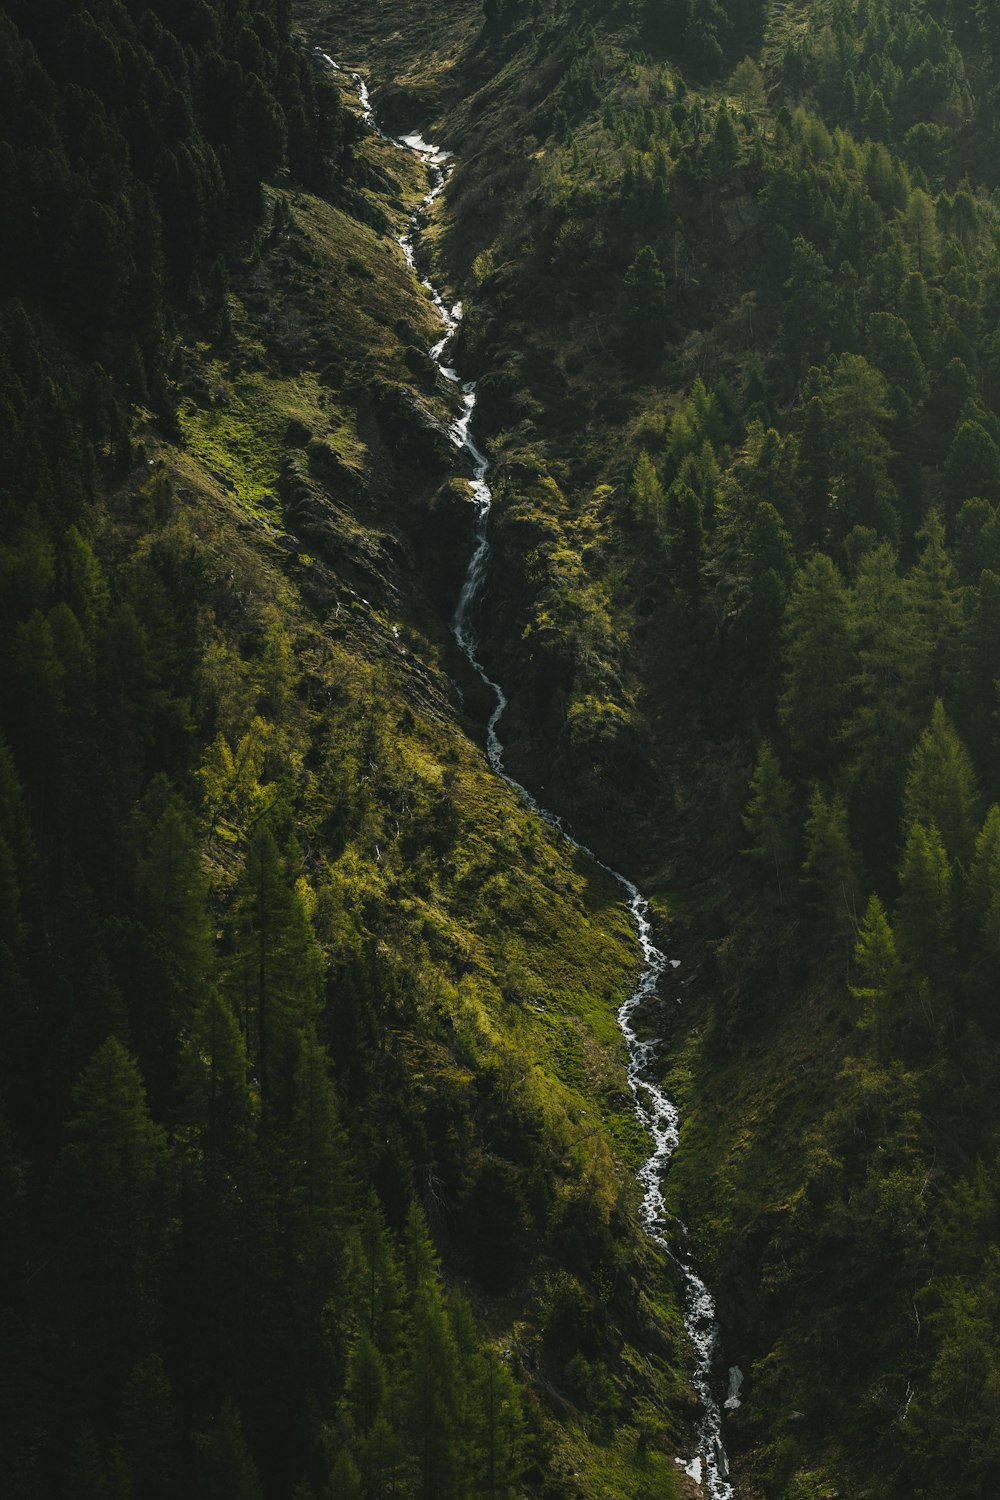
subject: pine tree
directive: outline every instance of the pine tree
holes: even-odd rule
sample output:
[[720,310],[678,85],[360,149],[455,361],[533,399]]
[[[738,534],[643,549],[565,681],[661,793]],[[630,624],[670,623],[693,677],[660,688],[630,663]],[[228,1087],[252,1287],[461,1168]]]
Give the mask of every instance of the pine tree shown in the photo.
[[253,1099],[249,1088],[246,1049],[239,1026],[229,1007],[217,991],[211,990],[194,1013],[188,1035],[182,1048],[179,1071],[179,1106],[182,1123],[195,1132],[209,1154],[231,1152],[251,1134],[253,1126]]
[[234,952],[226,985],[241,1014],[250,1060],[256,1064],[262,1100],[288,1109],[298,1030],[316,1016],[322,981],[322,960],[300,895],[291,879],[269,827],[262,821],[251,831],[245,865],[234,902],[233,927]]
[[899,977],[899,966],[893,934],[882,903],[876,894],[871,894],[855,949],[855,960],[866,983],[864,988],[853,988],[852,993],[870,1007],[867,1019],[874,1028],[876,1039],[876,1055],[879,1062],[884,1062],[886,1055],[888,1020],[887,1011],[897,988]]
[[149,1119],[143,1085],[135,1062],[116,1039],[110,1038],[97,1052],[73,1091],[73,1111],[67,1126],[67,1140],[54,1169],[49,1196],[52,1214],[59,1227],[59,1251],[67,1280],[76,1288],[82,1312],[102,1330],[102,1342],[109,1358],[121,1356],[139,1331],[152,1325],[168,1233],[166,1178],[168,1159],[163,1131]]
[[806,535],[818,545],[822,545],[825,538],[829,514],[831,483],[826,411],[823,402],[814,395],[807,403],[803,417],[799,448],[799,470],[802,492],[802,506]]
[[402,1280],[380,1206],[373,1193],[369,1198],[362,1215],[357,1253],[358,1283],[357,1297],[359,1312],[364,1326],[380,1353],[390,1361],[395,1358],[401,1334],[401,1306],[403,1298]]
[[148,848],[140,865],[137,897],[138,916],[147,936],[147,962],[141,978],[150,1003],[140,1015],[141,1055],[148,1059],[147,1066],[159,1063],[164,1069],[176,1046],[176,1037],[189,1021],[193,1009],[204,1001],[214,970],[214,944],[208,912],[208,888],[194,818],[178,799],[170,796],[149,833]]
[[701,585],[701,566],[704,553],[705,539],[701,502],[692,488],[678,478],[667,492],[665,510],[665,536],[672,574],[684,595],[692,601],[697,598]]
[[429,1234],[425,1215],[415,1200],[410,1203],[404,1228],[402,1259],[407,1284],[411,1294],[415,1295],[421,1287],[435,1283],[439,1270],[439,1261]]
[[737,98],[743,113],[751,113],[766,107],[766,82],[763,74],[752,57],[747,56],[737,66],[730,81],[730,88]]
[[926,369],[911,333],[903,319],[892,313],[876,312],[869,317],[866,327],[866,334],[871,361],[889,383],[891,400],[894,392],[901,393],[912,407],[917,408],[928,398],[928,383]]
[[724,105],[718,110],[712,143],[712,151],[720,176],[728,174],[739,158],[739,138],[730,113]]
[[370,1491],[366,1491],[362,1476],[349,1451],[345,1448],[338,1454],[333,1466],[329,1482],[324,1491],[323,1500],[370,1500]]
[[409,1356],[407,1412],[411,1448],[416,1458],[416,1495],[419,1500],[457,1500],[462,1491],[466,1465],[464,1437],[464,1406],[459,1353],[440,1288],[432,1280],[419,1283],[414,1295]]
[[857,925],[857,900],[860,892],[859,859],[852,845],[847,810],[839,793],[829,800],[818,787],[811,796],[804,834],[803,883],[813,891],[817,908],[824,920],[830,923],[834,931],[842,935],[855,932]]
[[518,1491],[524,1467],[525,1426],[518,1388],[506,1364],[496,1349],[488,1345],[476,1358],[470,1396],[472,1461],[470,1466],[474,1493],[496,1500],[507,1500]]
[[900,313],[909,330],[921,357],[926,363],[933,353],[933,317],[927,285],[923,276],[917,270],[911,270],[905,280]]
[[125,1454],[118,1446],[111,1450],[106,1464],[105,1481],[107,1500],[137,1500],[136,1492],[133,1486],[131,1466]]
[[859,562],[854,593],[859,668],[855,686],[856,708],[845,729],[845,738],[852,752],[852,776],[857,792],[865,797],[867,819],[880,855],[896,836],[896,810],[903,770],[918,730],[920,708],[913,685],[918,663],[910,593],[898,575],[895,550],[885,542],[868,551]]
[[119,1425],[119,1436],[122,1455],[127,1461],[134,1500],[162,1500],[170,1495],[174,1484],[175,1416],[172,1391],[161,1358],[152,1353],[135,1367],[123,1393]]
[[195,1500],[262,1500],[262,1491],[256,1466],[246,1444],[239,1410],[231,1398],[227,1397],[209,1434],[201,1461],[199,1478],[195,1488]]
[[346,1399],[355,1430],[363,1440],[368,1438],[386,1402],[388,1389],[388,1379],[384,1360],[367,1330],[363,1329],[351,1354],[346,1381]]
[[292,1111],[288,1142],[292,1195],[302,1214],[303,1291],[311,1289],[322,1307],[339,1272],[341,1242],[349,1205],[345,1145],[327,1054],[311,1030],[302,1034],[292,1093]]
[[945,464],[945,473],[950,500],[950,514],[955,515],[964,502],[971,498],[983,498],[994,504],[1000,499],[1000,451],[993,439],[981,423],[973,420],[967,420],[960,423],[954,435]]
[[911,193],[909,203],[902,216],[901,227],[903,237],[910,249],[912,266],[922,277],[933,277],[936,271],[939,248],[939,238],[934,205],[926,192],[918,188]]
[[663,524],[663,506],[664,498],[663,489],[654,464],[648,453],[644,449],[637,459],[630,487],[631,500],[636,515],[651,522],[659,529]]
[[801,374],[808,364],[818,362],[823,356],[827,345],[829,313],[831,303],[830,270],[821,253],[811,241],[800,235],[794,241],[789,272],[784,285],[785,296],[782,335],[786,356],[796,374]]
[[820,552],[808,561],[797,576],[788,601],[784,629],[784,674],[779,702],[779,719],[790,741],[802,758],[805,769],[815,770],[829,762],[831,750],[846,721],[851,700],[855,663],[855,635],[848,594],[832,559]]
[[961,914],[970,944],[987,962],[977,967],[987,970],[991,991],[995,982],[995,965],[1000,956],[1000,808],[995,804],[990,808],[976,841],[975,852],[965,890],[964,910]]
[[750,785],[750,795],[742,821],[752,840],[751,848],[745,852],[760,863],[768,874],[773,874],[780,901],[784,899],[785,873],[795,848],[795,818],[794,795],[790,785],[781,774],[778,760],[770,743],[766,740],[762,743]]
[[70,1452],[62,1489],[62,1500],[108,1500],[106,1477],[99,1443],[92,1424],[86,1421],[79,1429]]
[[900,874],[900,893],[895,912],[895,930],[902,955],[928,977],[939,978],[945,961],[951,932],[951,868],[941,836],[934,825],[915,822],[909,828]]
[[667,314],[666,284],[662,268],[651,246],[644,245],[627,271],[624,280],[626,299],[625,328],[628,352],[643,365],[649,365],[662,354]]
[[995,567],[1000,559],[993,545],[996,527],[996,511],[987,501],[978,496],[965,502],[958,513],[955,523],[955,558],[961,583],[970,586],[978,584],[984,569]]
[[943,522],[937,511],[931,511],[918,537],[926,543],[908,580],[915,627],[915,641],[921,658],[917,687],[926,701],[933,701],[954,679],[963,622],[962,597],[957,585],[950,555],[945,547]]
[[995,797],[1000,791],[1000,778],[995,751],[998,739],[997,684],[1000,679],[1000,575],[987,567],[981,572],[978,588],[972,592],[972,607],[965,623],[961,670],[958,681],[965,722],[969,727],[969,742],[976,761],[986,772],[988,794]]
[[368,1437],[361,1446],[361,1468],[366,1500],[394,1500],[400,1493],[407,1455],[405,1442],[397,1424],[390,1421],[385,1413],[380,1413],[376,1418]]
[[894,508],[895,489],[887,473],[891,449],[883,430],[890,417],[887,381],[859,354],[844,354],[837,360],[824,386],[833,464],[843,478],[838,494],[840,535],[844,535],[855,523],[870,525],[891,539],[899,525]]

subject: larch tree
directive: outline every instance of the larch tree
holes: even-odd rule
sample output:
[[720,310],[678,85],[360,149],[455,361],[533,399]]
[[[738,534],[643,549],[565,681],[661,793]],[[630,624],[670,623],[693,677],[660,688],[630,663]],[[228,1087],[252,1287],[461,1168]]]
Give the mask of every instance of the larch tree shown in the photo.
[[465,1403],[460,1356],[441,1289],[434,1281],[423,1281],[414,1293],[409,1354],[409,1376],[406,1406],[411,1448],[416,1459],[416,1500],[458,1500],[464,1488],[466,1460]]
[[525,1424],[519,1391],[507,1365],[496,1348],[489,1345],[473,1360],[473,1376],[470,1395],[472,1462],[472,1478],[476,1494],[490,1497],[494,1500],[506,1500],[516,1492],[524,1470]]
[[888,1020],[887,1012],[899,982],[899,963],[892,929],[878,894],[872,894],[868,903],[853,956],[864,981],[863,987],[852,987],[852,993],[867,1004],[866,1021],[875,1031],[877,1060],[881,1065],[886,1059]]
[[120,1451],[127,1464],[134,1500],[168,1500],[173,1485],[177,1438],[176,1414],[172,1388],[161,1357],[153,1352],[136,1365],[124,1389],[118,1425]]
[[641,248],[624,276],[625,304],[625,329],[631,354],[645,365],[651,364],[662,354],[667,318],[667,297],[664,273],[652,247],[647,244]]
[[956,430],[945,463],[945,475],[950,503],[949,515],[954,515],[966,500],[976,497],[984,498],[994,504],[1000,499],[1000,450],[991,435],[980,422],[971,419],[962,421]]
[[639,455],[634,468],[630,489],[630,494],[635,512],[638,516],[651,522],[659,530],[663,524],[663,512],[664,494],[662,485],[653,462],[647,451],[643,450]]
[[931,511],[917,538],[925,543],[908,581],[914,624],[914,638],[919,657],[918,689],[927,702],[933,701],[954,678],[963,628],[963,600],[950,554],[946,547],[943,521],[938,511]]
[[667,493],[665,508],[665,538],[673,575],[684,596],[691,601],[697,598],[701,585],[701,567],[704,555],[705,537],[701,503],[699,497],[689,485],[679,479],[674,481]]
[[934,705],[929,726],[921,736],[911,756],[904,789],[904,829],[917,823],[936,826],[948,858],[957,859],[967,868],[973,852],[975,832],[979,819],[979,790],[971,760],[939,698]]
[[388,1380],[385,1361],[367,1330],[362,1329],[351,1353],[346,1382],[346,1399],[355,1431],[363,1441],[368,1438],[387,1400]]
[[65,1280],[74,1291],[76,1314],[84,1318],[89,1338],[98,1334],[107,1352],[106,1366],[110,1369],[126,1357],[138,1334],[153,1327],[170,1238],[167,1143],[163,1131],[150,1119],[142,1080],[134,1060],[117,1039],[109,1038],[97,1051],[73,1090],[72,1112],[66,1128],[67,1139],[54,1168],[49,1190],[50,1211],[59,1228],[59,1255]]
[[779,719],[787,736],[809,770],[828,762],[833,743],[847,719],[855,670],[855,634],[849,596],[836,567],[826,554],[816,553],[796,576],[786,607],[784,630],[784,671],[779,702]]
[[195,1488],[195,1500],[263,1500],[263,1493],[256,1465],[246,1443],[239,1409],[231,1397],[226,1397],[211,1429],[201,1457],[200,1471]]
[[951,936],[952,911],[951,892],[951,868],[946,849],[935,825],[913,822],[909,829],[900,872],[900,893],[894,913],[894,930],[902,956],[930,979],[941,978]]
[[209,1154],[234,1154],[240,1143],[252,1135],[254,1120],[254,1100],[249,1086],[246,1047],[240,1027],[228,1004],[219,992],[213,988],[196,1009],[181,1051],[178,1088],[178,1107],[181,1122],[195,1137]]
[[763,741],[749,788],[749,796],[742,822],[753,840],[747,854],[761,865],[769,877],[773,876],[779,898],[783,902],[786,873],[794,852],[797,832],[794,794],[791,786],[781,773],[778,759],[769,741]]
[[237,891],[232,922],[233,953],[226,984],[241,1017],[251,1062],[256,1068],[262,1101],[289,1108],[297,1030],[315,1017],[322,987],[322,960],[299,891],[290,875],[269,826],[262,820],[251,830],[244,869]]
[[911,192],[908,205],[901,215],[900,225],[903,237],[909,249],[913,268],[923,277],[933,277],[937,268],[940,241],[934,204],[927,193],[918,187]]
[[811,892],[818,914],[838,935],[849,935],[856,931],[858,920],[857,904],[860,891],[859,858],[852,844],[847,810],[840,793],[828,799],[820,788],[816,788],[810,800],[803,838],[804,851],[801,880]]

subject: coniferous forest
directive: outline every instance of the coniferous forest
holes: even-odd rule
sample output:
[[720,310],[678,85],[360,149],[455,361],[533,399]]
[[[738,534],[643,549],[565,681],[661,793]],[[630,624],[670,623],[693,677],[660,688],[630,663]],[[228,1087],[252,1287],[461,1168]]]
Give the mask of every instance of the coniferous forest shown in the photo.
[[[991,0],[6,0],[0,6],[0,1491],[13,1500],[694,1500],[988,1500],[1000,1488],[1000,12]],[[678,1107],[677,1143],[665,1139],[661,1089]],[[691,1278],[712,1293],[698,1323]]]

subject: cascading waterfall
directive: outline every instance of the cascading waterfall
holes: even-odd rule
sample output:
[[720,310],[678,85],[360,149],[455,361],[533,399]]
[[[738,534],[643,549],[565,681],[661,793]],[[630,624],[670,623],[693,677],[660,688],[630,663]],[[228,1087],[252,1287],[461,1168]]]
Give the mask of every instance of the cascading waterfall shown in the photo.
[[[489,521],[493,493],[486,478],[491,464],[472,436],[472,423],[476,406],[476,382],[464,381],[445,356],[462,318],[462,303],[449,306],[429,279],[420,278],[442,319],[443,336],[429,353],[441,375],[462,392],[462,412],[449,429],[456,448],[468,456],[472,466],[471,492],[476,511],[473,551],[452,623],[453,637],[467,660],[495,701],[486,728],[486,748],[490,768],[575,849],[589,857],[621,886],[637,929],[644,962],[636,988],[621,1004],[617,1015],[628,1049],[628,1077],[636,1111],[655,1145],[638,1174],[643,1193],[640,1216],[646,1234],[668,1254],[681,1271],[685,1293],[684,1322],[695,1352],[693,1383],[701,1401],[698,1456],[682,1465],[693,1480],[705,1486],[712,1500],[732,1500],[733,1494],[722,1436],[722,1406],[715,1392],[720,1353],[715,1307],[711,1293],[680,1250],[670,1243],[661,1181],[679,1138],[679,1112],[664,1090],[645,1076],[654,1060],[655,1043],[640,1040],[635,1027],[641,1007],[655,996],[658,982],[667,966],[678,967],[655,947],[652,940],[649,902],[626,876],[608,866],[566,829],[559,817],[544,806],[506,770],[498,725],[509,703],[500,685],[490,677],[478,656],[479,641],[475,618],[484,588],[490,554]],[[407,264],[415,270],[415,245],[428,210],[444,190],[455,165],[451,153],[427,143],[417,132],[393,139],[376,123],[364,77],[355,71],[350,76],[357,90],[363,118],[384,141],[416,155],[427,166],[431,188],[398,241]],[[743,1375],[736,1366],[730,1368],[725,1409],[737,1409]],[[317,49],[320,57],[339,73],[343,71],[331,57]]]

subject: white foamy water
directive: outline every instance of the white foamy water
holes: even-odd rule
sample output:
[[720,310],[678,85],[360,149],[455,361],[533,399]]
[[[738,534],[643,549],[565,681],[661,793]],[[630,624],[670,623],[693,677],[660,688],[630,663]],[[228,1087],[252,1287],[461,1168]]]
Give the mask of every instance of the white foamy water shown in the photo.
[[[690,1461],[678,1460],[680,1467],[715,1500],[732,1500],[728,1461],[722,1439],[722,1407],[716,1393],[721,1363],[715,1304],[710,1292],[675,1242],[687,1233],[666,1211],[662,1188],[666,1168],[679,1140],[679,1112],[663,1088],[648,1076],[655,1066],[655,1043],[641,1040],[636,1029],[642,1006],[656,997],[658,984],[666,968],[679,968],[678,960],[669,960],[652,942],[649,902],[629,879],[600,860],[593,851],[572,836],[560,818],[506,771],[498,726],[509,703],[500,685],[489,676],[479,657],[479,636],[475,618],[485,589],[490,555],[489,519],[493,496],[487,477],[491,465],[471,431],[478,397],[475,381],[463,381],[446,354],[462,318],[462,302],[448,305],[431,280],[420,278],[442,320],[443,334],[429,352],[443,378],[461,389],[462,413],[450,426],[451,439],[472,463],[471,495],[476,509],[473,549],[452,623],[453,635],[463,655],[493,697],[494,705],[486,726],[486,752],[491,769],[572,846],[604,869],[621,887],[638,933],[643,961],[636,987],[618,1008],[618,1021],[627,1044],[629,1082],[637,1115],[649,1133],[654,1147],[637,1175],[643,1192],[640,1215],[644,1231],[677,1264],[683,1281],[685,1325],[696,1356],[692,1380],[702,1405],[698,1429],[699,1451]],[[415,269],[415,248],[429,210],[445,189],[455,164],[451,153],[427,142],[416,132],[393,139],[378,129],[362,75],[352,73],[365,119],[382,138],[418,156],[428,167],[430,189],[398,242],[408,266]],[[730,1368],[725,1409],[736,1410],[743,1378],[737,1367]],[[335,70],[342,71],[330,57],[320,54]]]

